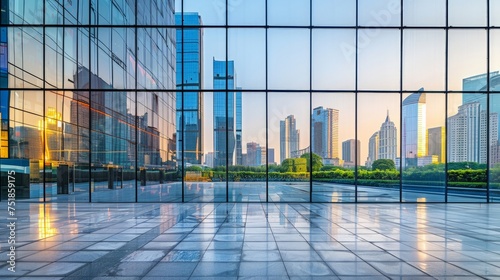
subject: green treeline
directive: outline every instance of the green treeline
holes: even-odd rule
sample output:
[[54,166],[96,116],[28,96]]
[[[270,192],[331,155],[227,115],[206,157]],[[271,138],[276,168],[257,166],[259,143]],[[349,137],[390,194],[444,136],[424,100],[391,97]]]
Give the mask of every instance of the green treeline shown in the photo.
[[[375,161],[371,170],[364,167],[358,167],[357,174],[357,183],[361,185],[378,186],[399,185],[401,175],[403,184],[412,185],[443,186],[446,178],[449,187],[485,188],[488,178],[486,164],[481,164],[470,162],[448,163],[448,172],[445,174],[445,164],[432,164],[421,167],[413,167],[405,169],[402,174],[396,169],[392,160],[383,160],[379,162]],[[186,167],[185,171],[196,172],[202,177],[212,181],[256,181],[266,181],[266,166],[253,167],[243,166],[230,166],[227,172],[228,178],[226,179],[226,167],[204,168],[196,166]],[[268,181],[309,181],[310,172],[308,166],[309,154],[306,158],[285,159],[281,165],[269,165],[268,176]],[[350,184],[355,184],[355,170],[336,166],[318,164],[313,156],[313,181],[329,183]],[[500,165],[495,165],[489,171],[490,188],[498,188],[500,184]]]

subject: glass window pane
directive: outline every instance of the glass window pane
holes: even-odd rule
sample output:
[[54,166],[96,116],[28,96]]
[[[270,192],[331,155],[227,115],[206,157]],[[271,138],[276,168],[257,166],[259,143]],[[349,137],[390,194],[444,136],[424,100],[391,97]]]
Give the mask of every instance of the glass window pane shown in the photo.
[[228,0],[228,25],[265,25],[266,19],[266,0],[250,0],[252,1],[244,0]]
[[332,0],[316,0],[312,2],[313,15],[312,22],[314,26],[356,26],[356,1]]
[[[498,116],[500,112],[500,96],[499,92],[495,92],[494,94],[490,94],[490,112],[489,135],[490,152],[489,165],[489,180],[490,198],[490,202],[496,202],[500,201],[500,146],[498,142],[498,130],[499,132]],[[494,123],[496,120],[496,124]]]
[[312,69],[313,89],[317,90],[340,89],[355,89],[355,75],[356,37],[354,29],[318,29],[313,31],[312,54]]
[[404,14],[403,17],[405,26],[444,26],[446,23],[446,0],[404,0],[403,5],[403,10]]
[[403,90],[417,90],[422,87],[426,90],[445,90],[445,73],[446,49],[445,40],[446,35],[444,30],[426,30],[413,29],[404,31],[403,60]]
[[486,91],[485,85],[481,81],[485,82],[485,79],[478,79],[478,76],[486,74],[486,32],[481,30],[449,30],[449,48],[448,53],[449,57],[448,62],[448,86],[450,90],[459,91]]
[[308,157],[310,149],[309,141],[310,125],[310,106],[310,98],[309,93],[275,93],[273,92],[268,94],[268,142],[270,148],[274,148],[277,165],[269,165],[269,186],[269,202],[308,202],[310,193],[310,183]]
[[401,26],[401,5],[400,1],[388,0],[358,0],[358,9],[359,25],[364,26],[374,26],[378,27],[387,26]]
[[487,26],[487,0],[477,0],[473,1],[465,0],[448,0],[449,26]]
[[267,149],[266,144],[266,95],[262,92],[236,92],[236,101],[235,106],[236,110],[235,151],[235,165],[229,167],[229,201],[236,202],[266,202],[266,173],[267,161],[270,165],[274,164],[274,148]]
[[267,1],[267,5],[268,25],[275,26],[302,26],[310,24],[310,1],[304,0],[271,0]]
[[361,29],[358,34],[358,83],[359,89],[374,90],[372,89],[383,90],[399,90],[400,86],[400,30]]
[[247,89],[261,90],[266,88],[266,64],[265,33],[265,29],[237,29],[233,28],[228,30],[229,46],[228,54],[229,60],[235,60],[236,76],[239,88]]
[[207,0],[203,1],[193,0],[183,0],[183,13],[195,12],[199,13],[201,17],[202,25],[215,25],[222,26],[226,25],[226,2],[218,0]]
[[9,67],[8,65],[9,79],[9,87],[14,88],[42,88],[44,83],[43,80],[44,62],[43,45],[43,32],[42,28],[23,27],[19,28],[8,28],[7,32],[8,37],[7,41],[8,45]]
[[500,30],[490,30],[490,55],[489,59],[490,67],[489,65],[490,71],[490,91],[500,92],[500,54],[498,51],[500,48]]
[[[175,45],[171,44],[176,40],[176,33],[173,29],[153,28],[140,28],[138,31],[138,40],[137,38],[138,50],[137,56],[139,62],[137,66],[137,70],[138,88],[159,90],[164,89],[170,90],[175,88],[175,66],[174,61]],[[134,49],[127,49],[125,54],[126,63],[131,65],[131,71],[128,70],[129,65],[126,65],[124,75],[133,81],[135,70],[133,67],[135,66]],[[128,83],[133,89],[134,84],[129,82]]]
[[310,86],[309,79],[310,62],[309,41],[309,31],[301,29],[269,29],[268,34],[268,85],[270,89],[281,89],[308,90]]
[[63,74],[64,44],[65,36],[63,28],[45,28],[45,82],[46,80],[45,86],[49,88],[63,88]]
[[172,148],[175,144],[175,120],[168,115],[173,110],[172,106],[175,100],[175,93],[171,92],[137,92],[137,162],[139,170],[138,175],[138,201],[143,202],[178,202],[182,201],[182,186],[177,177],[177,168],[175,152]]
[[363,165],[365,159],[360,158],[360,151],[366,147],[355,146],[355,93],[314,93],[312,103],[312,138],[311,149],[314,154],[312,167],[313,187],[312,202],[355,202],[354,171],[354,165]]
[[[454,93],[448,95],[447,139],[448,183],[448,202],[485,202],[487,185],[486,181],[487,149],[487,130],[488,126],[486,102],[486,96],[482,94],[472,93]],[[498,124],[498,115],[490,113],[490,124]],[[490,139],[492,142],[496,143],[498,139]]]
[[490,22],[490,26],[494,26],[499,27],[500,25],[500,0],[488,0],[491,2],[489,2]]
[[398,202],[400,194],[400,174],[399,170],[400,162],[400,93],[358,93],[358,110],[357,123],[358,137],[361,147],[360,151],[361,159],[367,159],[366,168],[359,168],[357,173],[358,197],[358,202]]
[[[97,36],[91,40],[91,46],[92,52],[91,63],[93,68],[92,73],[91,88],[106,89],[110,88],[119,89],[135,89],[135,78],[134,76],[136,59],[135,52],[135,29],[129,28],[98,28],[93,29]],[[142,31],[138,36],[138,41],[141,42],[141,51],[138,56],[139,63],[137,67],[139,74],[137,75],[139,87],[143,87],[154,83],[149,66],[153,64],[153,59],[147,49],[143,48],[145,39],[141,38],[146,35]],[[82,75],[85,75],[86,69],[83,69]]]
[[91,149],[91,188],[92,202],[134,202],[136,195],[136,143],[135,138],[136,130],[134,114],[135,110],[135,92],[93,92],[91,98]]
[[445,122],[446,115],[443,109],[445,106],[445,94],[435,93],[427,93],[422,89],[413,93],[407,93],[403,94],[402,112],[402,138],[401,142],[402,150],[402,181],[403,201],[410,202],[445,202],[445,147],[446,143]]

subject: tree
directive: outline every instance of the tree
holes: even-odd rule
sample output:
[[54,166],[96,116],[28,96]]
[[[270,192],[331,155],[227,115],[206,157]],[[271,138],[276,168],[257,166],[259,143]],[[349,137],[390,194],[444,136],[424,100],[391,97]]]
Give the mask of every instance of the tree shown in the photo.
[[[320,171],[323,166],[323,163],[322,158],[318,155],[314,153],[312,153],[312,171]],[[310,172],[310,165],[311,167],[310,161],[311,153],[306,153],[302,155],[301,158],[305,158],[307,161],[307,171]]]
[[372,165],[372,170],[396,170],[395,164],[393,160],[389,159],[377,159],[379,160],[375,160]]
[[306,172],[307,168],[306,169],[307,161],[308,160],[301,158],[292,158],[288,159],[285,159],[282,163],[282,172]]

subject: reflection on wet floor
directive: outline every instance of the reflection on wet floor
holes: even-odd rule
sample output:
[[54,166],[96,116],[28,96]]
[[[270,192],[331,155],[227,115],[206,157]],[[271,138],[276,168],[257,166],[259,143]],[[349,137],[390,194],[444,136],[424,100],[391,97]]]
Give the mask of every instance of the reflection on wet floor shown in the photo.
[[[250,277],[263,278],[291,279],[313,276],[323,276],[329,279],[382,278],[405,277],[409,279],[434,277],[439,279],[450,277],[467,279],[483,277],[492,278],[500,276],[500,235],[500,208],[495,204],[382,204],[264,203],[184,203],[160,204],[142,203],[126,204],[18,203],[16,236],[17,268],[15,274],[7,270],[7,243],[1,243],[0,260],[5,263],[0,269],[0,276],[20,277],[25,276],[46,276],[52,279],[92,277],[177,277],[183,279],[210,277],[233,279]],[[0,228],[0,234],[7,235],[7,228]]]

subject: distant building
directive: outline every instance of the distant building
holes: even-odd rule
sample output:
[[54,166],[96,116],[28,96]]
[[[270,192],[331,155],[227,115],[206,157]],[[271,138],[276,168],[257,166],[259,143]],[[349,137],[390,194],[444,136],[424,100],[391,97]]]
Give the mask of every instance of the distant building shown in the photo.
[[381,126],[379,133],[379,146],[378,159],[390,159],[395,161],[397,156],[397,130],[395,126],[394,122],[390,121],[389,112],[387,112],[387,116],[384,122]]
[[261,166],[262,164],[262,149],[259,144],[254,142],[251,142],[246,144],[247,153],[246,154],[246,161],[243,165],[250,166]]
[[214,154],[214,166],[230,166],[235,164],[242,163],[241,136],[241,91],[236,92],[227,90],[235,90],[235,80],[234,61],[218,61],[213,59],[213,84],[214,88],[213,99],[213,118],[214,132],[213,136]]
[[436,155],[438,159],[437,159],[439,163],[445,163],[446,161],[445,154],[446,148],[446,144],[445,140],[446,136],[446,132],[444,127],[434,127],[436,128],[432,128],[428,129],[428,155],[433,156],[431,155]]
[[405,98],[402,104],[402,147],[403,151],[402,161],[403,167],[417,166],[417,158],[422,157],[427,155],[426,114],[426,95],[421,87],[418,92],[412,94]]
[[205,165],[211,168],[215,167],[214,166],[214,153],[212,152],[210,152],[205,155]]
[[370,168],[372,165],[374,161],[378,159],[379,147],[379,132],[377,131],[370,137],[368,145],[368,157],[365,165]]
[[275,157],[275,149],[273,148],[268,148],[267,150],[268,164],[276,164]]
[[299,142],[300,138],[300,131],[296,127],[296,121],[294,115],[290,115],[280,122],[280,164],[284,160],[288,158],[292,158],[295,153],[296,155],[300,146]]
[[305,154],[310,153],[310,147],[309,147],[302,149],[292,152],[292,158],[298,158]]
[[334,109],[318,107],[313,110],[312,119],[312,152],[315,153],[323,158],[338,158],[339,154],[338,150],[339,116],[339,110]]
[[342,159],[344,162],[344,166],[349,167],[353,167],[356,165],[360,165],[360,140],[359,140],[350,139],[343,142],[342,143]]
[[235,111],[236,117],[235,121],[236,129],[235,137],[236,143],[236,152],[236,165],[241,165],[243,164],[242,155],[242,95],[241,88],[237,86],[237,90],[235,93],[235,107],[236,113]]
[[427,155],[429,156],[418,157],[417,160],[417,166],[425,166],[431,164],[435,164],[439,162],[438,160],[438,156],[434,155]]
[[[487,141],[487,135],[488,123],[486,110],[481,110],[480,102],[472,102],[459,106],[457,114],[448,118],[448,154],[449,162],[464,162],[468,161],[482,163],[487,163],[487,144],[494,148],[498,143],[498,113],[490,113],[489,118],[490,128],[490,142]],[[490,154],[494,153],[496,149],[490,149]]]

